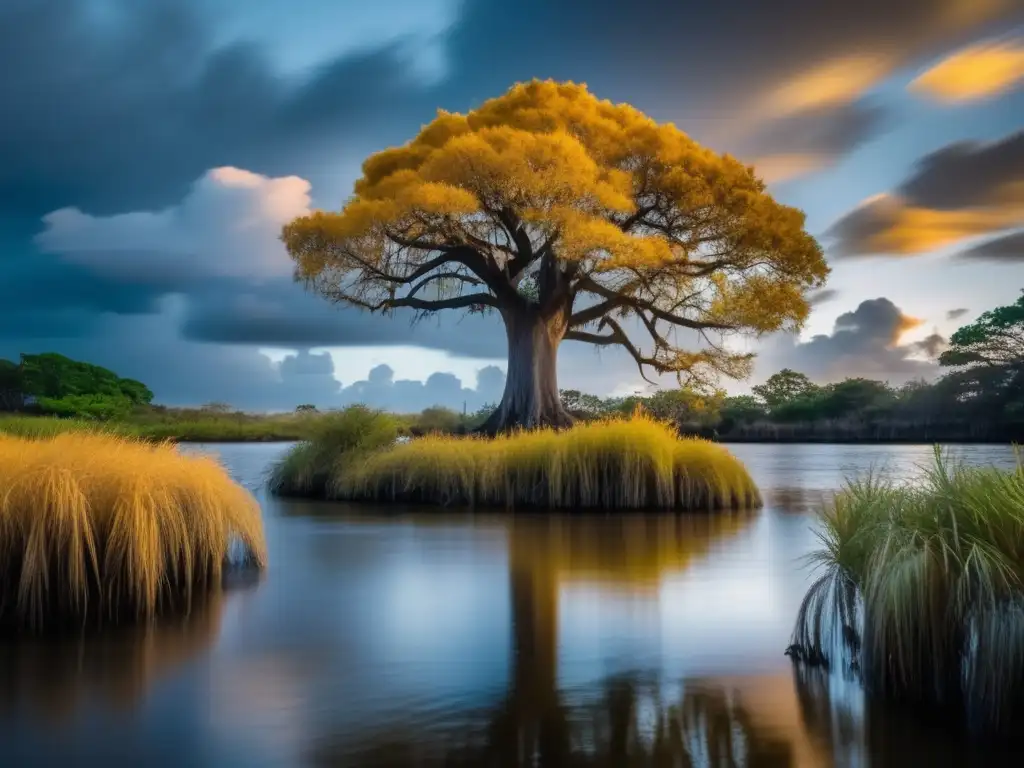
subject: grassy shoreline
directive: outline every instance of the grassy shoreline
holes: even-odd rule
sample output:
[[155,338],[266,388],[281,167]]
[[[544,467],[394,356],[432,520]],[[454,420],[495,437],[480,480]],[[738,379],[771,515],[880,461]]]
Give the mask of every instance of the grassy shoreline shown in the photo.
[[[187,416],[147,416],[107,422],[67,419],[49,416],[0,414],[0,433],[18,437],[46,437],[72,432],[104,432],[148,440],[187,443],[268,443],[305,441],[313,439],[336,412],[308,414],[258,415],[248,414],[205,414],[190,411]],[[850,434],[847,430],[825,431],[766,431],[754,434],[750,430],[719,432],[704,430],[692,435],[725,444],[921,445],[945,444],[949,445],[972,444],[1009,445],[1014,441],[982,435],[968,435],[923,429],[919,433],[883,435]],[[436,431],[446,434],[458,434],[471,426],[421,424],[417,415],[395,415],[399,434],[413,435]]]

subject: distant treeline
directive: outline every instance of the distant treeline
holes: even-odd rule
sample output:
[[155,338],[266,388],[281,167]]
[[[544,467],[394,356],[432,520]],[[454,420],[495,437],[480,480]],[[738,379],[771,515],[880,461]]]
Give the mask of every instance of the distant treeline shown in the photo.
[[723,391],[708,395],[685,389],[660,391],[649,397],[603,399],[573,391],[563,392],[563,403],[578,417],[589,418],[630,410],[639,405],[661,417],[675,421],[683,431],[727,441],[834,442],[902,441],[911,442],[1024,442],[1024,292],[1014,304],[990,310],[954,333],[938,361],[947,373],[933,383],[914,381],[895,388],[882,381],[854,378],[822,386],[814,384],[804,374],[787,369],[773,375],[763,384],[752,388],[752,396],[727,397]]
[[719,393],[706,397],[685,389],[661,391],[651,396],[603,399],[571,391],[562,391],[563,403],[579,418],[595,418],[630,411],[638,405],[662,418],[674,421],[682,432],[729,442],[1024,442],[1024,399],[1018,372],[1014,397],[1008,386],[983,385],[958,375],[947,376],[934,383],[914,381],[897,388],[871,379],[853,378],[823,386],[814,385],[803,374],[786,369],[772,376],[764,385],[753,387],[754,395],[729,397]]
[[[1014,304],[993,309],[953,334],[939,361],[947,373],[935,382],[915,381],[896,387],[872,379],[854,378],[819,386],[802,373],[784,368],[744,396],[727,396],[724,391],[703,392],[688,388],[664,389],[647,396],[604,398],[574,390],[561,391],[564,407],[579,420],[629,414],[639,407],[661,419],[675,423],[681,432],[732,442],[1024,442],[1024,293]],[[0,360],[0,410],[19,410],[91,421],[128,421],[146,434],[215,439],[294,439],[314,431],[318,410],[311,404],[298,405],[293,415],[262,416],[239,413],[226,404],[210,403],[198,409],[175,409],[152,405],[153,394],[143,383],[120,377],[106,369],[51,353],[22,356],[18,364]],[[434,431],[465,433],[479,427],[496,406],[490,405],[467,415],[439,406],[401,417],[402,431],[413,436]]]

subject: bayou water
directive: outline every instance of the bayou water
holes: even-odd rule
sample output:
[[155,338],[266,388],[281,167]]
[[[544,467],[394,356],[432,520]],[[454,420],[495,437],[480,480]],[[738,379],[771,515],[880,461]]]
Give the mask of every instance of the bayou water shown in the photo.
[[[865,700],[856,684],[839,677],[797,672],[783,654],[810,573],[800,559],[815,546],[814,511],[847,475],[873,468],[906,478],[931,457],[928,446],[734,445],[764,492],[766,507],[756,513],[709,516],[505,516],[414,511],[268,499],[261,489],[266,472],[286,444],[224,444],[183,448],[217,454],[235,478],[256,492],[263,505],[271,568],[258,584],[239,584],[186,617],[150,628],[51,642],[16,640],[0,645],[0,766],[478,766],[942,766],[1020,764],[1023,752],[969,749],[951,733]],[[1012,465],[1012,450],[997,446],[959,446],[953,454],[972,463]]]

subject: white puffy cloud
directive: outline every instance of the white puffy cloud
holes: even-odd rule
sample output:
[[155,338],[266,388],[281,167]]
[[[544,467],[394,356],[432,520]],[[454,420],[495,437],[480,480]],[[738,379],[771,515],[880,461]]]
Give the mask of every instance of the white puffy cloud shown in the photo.
[[283,224],[310,211],[310,182],[295,176],[272,178],[234,167],[213,168],[192,185],[188,195],[178,204],[158,211],[138,211],[98,217],[74,208],[61,208],[42,217],[46,229],[35,237],[38,248],[103,275],[126,281],[160,285],[175,285],[211,277],[260,280],[290,276],[293,265],[278,237]]

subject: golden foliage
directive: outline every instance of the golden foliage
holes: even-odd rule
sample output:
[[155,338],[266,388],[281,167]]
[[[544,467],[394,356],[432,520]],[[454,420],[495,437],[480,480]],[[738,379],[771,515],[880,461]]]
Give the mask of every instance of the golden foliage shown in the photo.
[[[522,300],[515,281],[535,263],[558,275],[535,300],[540,305],[578,295],[605,298],[609,289],[624,299],[616,305],[659,316],[658,322],[706,329],[708,307],[716,307],[715,330],[761,333],[799,327],[808,314],[805,292],[823,283],[829,271],[819,245],[805,230],[804,213],[774,201],[752,167],[701,146],[673,124],[660,124],[629,105],[600,100],[579,83],[525,82],[465,115],[442,112],[409,143],[381,151],[366,160],[354,194],[339,213],[316,212],[287,224],[282,237],[302,279],[324,296],[373,310],[406,306],[426,311],[485,303],[500,307]],[[444,302],[467,291],[485,301]],[[751,295],[764,289],[762,300]]]
[[548,429],[525,431],[491,439],[432,435],[378,451],[340,466],[326,493],[334,498],[371,501],[408,501],[447,505],[556,508],[567,509],[595,508],[616,509],[655,508],[694,510],[745,509],[761,505],[758,491],[742,464],[720,445],[700,439],[681,439],[671,426],[638,412],[632,418],[583,423],[561,432]]
[[37,629],[46,624],[152,617],[158,608],[189,605],[195,588],[219,586],[223,567],[236,543],[244,547],[246,557],[261,568],[266,562],[260,510],[254,499],[211,458],[183,456],[171,444],[152,444],[107,434],[71,433],[34,441],[0,434],[0,621]]

